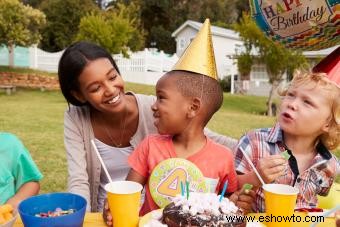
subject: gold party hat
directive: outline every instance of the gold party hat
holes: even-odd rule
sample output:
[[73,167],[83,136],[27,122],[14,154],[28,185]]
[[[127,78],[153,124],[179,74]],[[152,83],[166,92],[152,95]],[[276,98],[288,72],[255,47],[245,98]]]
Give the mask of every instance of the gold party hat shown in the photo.
[[214,53],[211,33],[210,28],[210,23],[209,19],[206,19],[202,27],[199,31],[195,38],[194,38],[181,57],[172,69],[173,70],[181,70],[188,71],[201,74],[208,76],[217,80],[217,73]]

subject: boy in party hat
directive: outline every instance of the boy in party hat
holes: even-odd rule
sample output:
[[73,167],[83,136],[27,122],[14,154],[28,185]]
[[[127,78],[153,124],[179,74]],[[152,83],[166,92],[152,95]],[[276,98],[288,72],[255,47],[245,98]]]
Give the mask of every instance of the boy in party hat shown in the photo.
[[[152,135],[143,140],[130,156],[128,160],[131,167],[127,180],[138,182],[146,186],[146,192],[145,201],[140,211],[140,216],[159,208],[151,196],[149,181],[151,173],[160,162],[173,158],[182,158],[188,160],[197,166],[209,184],[210,192],[221,192],[225,182],[228,182],[227,193],[230,194],[236,191],[238,186],[232,153],[227,148],[217,144],[204,135],[204,128],[212,116],[221,106],[223,99],[223,93],[218,83],[214,56],[210,31],[210,25],[209,20],[206,20],[203,26],[195,38],[185,52],[171,71],[167,73],[157,82],[156,89],[157,100],[152,107],[155,119],[154,123],[157,128],[160,135]],[[248,195],[242,195],[238,191],[231,199],[247,211],[251,206],[253,192]],[[177,181],[177,188],[181,182]]]
[[[232,152],[226,148],[217,144],[205,136],[203,131],[205,126],[216,111],[221,107],[223,99],[223,93],[217,79],[217,75],[211,36],[209,19],[207,19],[197,35],[185,52],[171,71],[163,76],[158,82],[156,86],[156,92],[157,100],[152,107],[155,119],[154,123],[157,128],[160,135],[152,135],[145,139],[131,155],[128,160],[131,169],[127,179],[139,182],[144,185],[148,182],[149,175],[156,165],[165,159],[174,158],[183,158],[188,160],[195,164],[202,172],[205,178],[210,178],[205,182],[210,182],[211,185],[207,185],[210,191],[218,193],[221,192],[225,182],[228,182],[227,192],[232,193],[236,191],[238,186]],[[142,215],[159,207],[152,201],[148,185],[146,187],[146,199],[140,213]],[[243,196],[246,202],[251,200],[250,196]],[[237,197],[233,197],[235,203]]]
[[[239,183],[250,183],[257,187],[254,210],[258,212],[265,212],[264,197],[260,182],[244,156],[244,153],[248,155],[265,182],[266,183],[277,183],[290,185],[299,189],[299,193],[297,198],[296,209],[311,209],[318,206],[317,195],[327,195],[339,170],[339,161],[329,150],[336,149],[340,143],[340,74],[330,73],[336,71],[335,67],[339,67],[339,53],[337,55],[322,61],[311,73],[299,73],[295,75],[288,88],[281,93],[282,97],[281,110],[277,124],[272,128],[264,128],[249,132],[241,138],[237,147],[235,163],[238,174]],[[288,152],[289,155],[282,155]]]

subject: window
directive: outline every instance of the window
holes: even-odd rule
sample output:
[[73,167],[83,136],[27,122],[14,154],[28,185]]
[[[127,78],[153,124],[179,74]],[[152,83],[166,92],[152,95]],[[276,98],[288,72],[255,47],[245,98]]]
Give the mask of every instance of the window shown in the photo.
[[236,55],[238,55],[244,52],[245,52],[245,50],[244,46],[239,44],[235,44],[235,51]]
[[178,42],[178,49],[181,50],[185,49],[185,39],[184,38],[180,38]]
[[254,81],[267,81],[269,80],[266,69],[265,65],[261,64],[256,64],[258,65],[254,65],[252,66],[251,75],[251,80]]

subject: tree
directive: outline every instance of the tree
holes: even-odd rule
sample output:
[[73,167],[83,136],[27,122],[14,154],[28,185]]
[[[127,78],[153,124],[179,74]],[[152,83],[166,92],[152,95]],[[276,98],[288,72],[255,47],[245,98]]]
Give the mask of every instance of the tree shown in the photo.
[[236,56],[237,60],[238,71],[239,71],[241,78],[241,80],[249,80],[250,76],[251,69],[253,64],[254,64],[253,58],[250,54],[250,53],[245,52]]
[[6,45],[9,51],[9,66],[13,67],[14,63],[14,47],[18,45],[27,47],[33,44],[37,44],[41,38],[39,31],[46,21],[43,13],[29,6],[26,6],[20,2],[16,0],[0,0],[0,45]]
[[43,0],[22,0],[22,1],[25,5],[29,5],[34,8],[38,8],[38,7],[41,3]]
[[137,28],[133,26],[134,20],[126,16],[127,14],[127,9],[125,5],[119,4],[117,10],[107,11],[104,15],[103,13],[95,14],[91,14],[81,19],[79,27],[79,31],[76,37],[77,40],[86,40],[94,42],[102,46],[112,53],[118,53],[122,52],[127,57],[128,44],[132,42],[138,32]]
[[259,40],[257,38],[262,36],[260,35],[262,35],[255,23],[252,23],[251,19],[246,15],[248,14],[244,14],[240,20],[240,23],[233,24],[233,28],[239,33],[242,38],[244,47],[243,50],[238,50],[236,54],[235,58],[237,58],[237,62],[238,70],[240,74],[240,79],[243,84],[245,82],[243,81],[248,81],[250,80],[250,76],[252,65],[257,62],[256,56],[255,58],[252,53],[254,44],[255,43]]
[[234,10],[236,9],[237,18],[237,22],[239,22],[242,18],[242,14],[245,12],[250,12],[250,7],[249,5],[251,0],[236,0]]
[[296,51],[287,49],[282,45],[278,43],[275,43],[266,37],[263,32],[259,29],[255,23],[248,14],[244,13],[242,18],[235,28],[240,34],[241,38],[244,42],[246,51],[244,53],[249,54],[252,49],[257,51],[257,55],[252,55],[255,60],[266,65],[266,67],[269,79],[269,83],[272,84],[267,103],[267,115],[272,116],[272,107],[274,92],[282,80],[285,72],[294,72],[298,68],[303,67],[307,64],[305,59],[301,52]]
[[51,0],[47,1],[43,1],[39,7],[46,15],[47,19],[47,24],[42,31],[42,35],[41,48],[45,50],[54,52],[62,50],[73,42],[78,31],[78,28],[81,18],[85,16],[91,12],[96,12],[100,11],[96,4],[91,0]]
[[131,49],[129,50],[135,51],[140,50],[144,48],[145,35],[145,31],[142,27],[141,20],[141,15],[140,4],[139,4],[132,2],[130,3],[125,5],[121,3],[118,3],[106,9],[107,13],[106,13],[108,18],[111,17],[110,13],[111,11],[115,15],[119,14],[123,18],[127,19],[133,28],[132,36],[133,38],[128,40],[127,46]]
[[108,4],[111,5],[115,5],[119,3],[127,5],[133,3],[139,6],[141,11],[141,23],[140,23],[145,31],[145,47],[155,47],[169,53],[174,53],[176,50],[176,43],[171,34],[188,19],[202,22],[207,18],[209,18],[212,24],[225,27],[237,21],[238,15],[234,8],[237,0],[171,0],[116,0]]

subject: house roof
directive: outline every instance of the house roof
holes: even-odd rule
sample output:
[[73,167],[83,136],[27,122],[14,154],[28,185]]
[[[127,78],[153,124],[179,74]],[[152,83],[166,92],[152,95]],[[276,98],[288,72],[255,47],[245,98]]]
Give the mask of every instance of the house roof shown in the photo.
[[[227,29],[220,27],[215,26],[211,26],[211,31],[212,35],[225,37],[228,38],[239,40],[241,40],[239,36],[235,31],[228,29]],[[189,20],[188,20],[183,24],[176,30],[172,33],[172,37],[176,37],[185,27],[189,26],[193,28],[198,31],[202,26],[204,24],[195,21]]]

